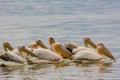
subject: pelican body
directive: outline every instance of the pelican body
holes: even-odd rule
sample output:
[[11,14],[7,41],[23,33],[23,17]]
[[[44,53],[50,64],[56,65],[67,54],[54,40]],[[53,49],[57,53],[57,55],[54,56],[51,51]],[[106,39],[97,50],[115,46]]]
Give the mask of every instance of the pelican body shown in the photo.
[[[96,53],[96,51],[89,48],[84,47],[80,46],[77,46],[73,43],[66,43],[65,45],[68,50],[74,55],[72,56],[74,60],[76,60],[80,62],[81,61],[99,61],[103,59],[104,58],[100,55]],[[68,46],[72,46],[70,47],[68,49]]]
[[[54,43],[52,46],[52,48],[55,50],[53,51],[49,49],[41,48],[39,47],[38,49],[34,49],[32,53],[33,54],[37,56],[36,58],[38,59],[33,58],[33,59],[30,60],[34,63],[56,63],[63,62],[63,59],[62,55],[65,55],[68,56],[68,54],[70,58],[72,59],[73,58],[69,55],[70,54],[68,50],[63,46],[61,45],[63,44],[58,43]],[[63,54],[61,55],[59,54]]]
[[37,57],[33,54],[32,55],[30,50],[32,50],[30,48],[24,49],[24,46],[18,46],[18,48],[14,49],[10,44],[9,42],[3,42],[3,47],[5,51],[1,51],[0,54],[0,65],[3,66],[1,65],[8,66],[21,66],[27,64],[27,59],[29,58],[29,54],[31,56]]
[[22,66],[26,64],[27,62],[25,59],[20,56],[17,55],[11,52],[4,52],[0,54],[0,66],[7,66],[5,67],[14,66]]
[[[48,39],[50,46],[46,46],[40,39],[36,39],[35,41],[38,47],[45,49],[48,49],[53,52],[57,54],[58,55],[59,55],[64,58],[67,58],[72,59],[70,51],[69,53],[64,46],[61,46],[63,45],[59,43],[54,40],[53,36],[49,36],[49,39]],[[44,51],[43,50],[43,52],[44,52]],[[40,53],[41,53],[41,52],[40,51]]]
[[102,43],[98,43],[96,46],[90,39],[90,38],[86,39],[86,38],[83,40],[88,40],[89,39],[89,42],[88,42],[91,46],[95,48],[95,49],[88,48],[87,45],[86,41],[84,41],[86,46],[86,47],[81,46],[77,43],[71,42],[65,43],[65,45],[63,45],[67,48],[66,49],[70,51],[73,55],[72,58],[73,56],[74,60],[81,62],[87,61],[90,62],[99,62],[97,61],[101,62],[102,61],[103,63],[104,59],[103,55],[104,55],[114,60],[115,62],[115,59],[111,53],[109,52],[107,48],[105,48],[105,47]]
[[53,61],[58,61],[62,59],[62,57],[54,52],[48,49],[40,48],[36,49],[32,52],[37,56],[38,56],[39,59],[43,59]]

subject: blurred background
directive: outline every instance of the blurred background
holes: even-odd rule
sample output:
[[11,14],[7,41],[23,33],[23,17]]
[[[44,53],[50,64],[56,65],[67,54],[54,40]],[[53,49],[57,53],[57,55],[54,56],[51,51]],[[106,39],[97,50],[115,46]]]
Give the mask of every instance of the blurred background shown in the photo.
[[3,49],[2,44],[5,40],[6,41],[10,42],[14,47],[16,47],[21,44],[27,45],[31,42],[33,42],[36,38],[40,38],[46,45],[50,45],[48,43],[48,37],[52,35],[53,37],[54,35],[55,40],[62,43],[63,44],[66,42],[77,42],[84,46],[83,42],[83,38],[87,36],[89,36],[95,43],[99,42],[103,42],[108,49],[110,50],[117,60],[117,62],[114,62],[110,64],[104,65],[105,64],[98,65],[94,64],[90,65],[75,64],[73,63],[67,66],[63,66],[56,69],[56,67],[52,65],[45,65],[34,67],[26,68],[26,67],[15,70],[0,68],[0,76],[2,80],[17,80],[15,79],[24,80],[56,80],[70,80],[89,79],[94,80],[119,79],[120,77],[119,75],[120,73],[119,63],[120,59],[119,55],[120,49],[120,36],[119,38],[120,32],[119,33],[120,27],[120,0],[0,0],[0,49]]

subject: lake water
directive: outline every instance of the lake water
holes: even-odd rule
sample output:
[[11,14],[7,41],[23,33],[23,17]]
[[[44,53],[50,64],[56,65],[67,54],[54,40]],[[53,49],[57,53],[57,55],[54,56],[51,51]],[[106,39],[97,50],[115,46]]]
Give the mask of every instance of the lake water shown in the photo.
[[21,44],[27,45],[31,42],[32,42],[37,38],[41,38],[46,45],[48,45],[48,36],[52,35],[53,37],[54,35],[55,40],[62,43],[63,44],[70,41],[77,42],[83,45],[83,38],[87,36],[91,37],[91,38],[95,43],[99,42],[103,42],[112,53],[115,57],[117,61],[116,62],[101,64],[85,64],[69,63],[69,61],[63,64],[58,64],[54,65],[50,64],[46,65],[36,65],[26,66],[18,68],[0,68],[0,79],[3,80],[85,80],[83,79],[90,80],[111,80],[120,79],[120,36],[119,38],[120,32],[120,0],[0,0],[0,49],[2,49],[2,44],[4,41],[8,41],[15,47],[16,47]]

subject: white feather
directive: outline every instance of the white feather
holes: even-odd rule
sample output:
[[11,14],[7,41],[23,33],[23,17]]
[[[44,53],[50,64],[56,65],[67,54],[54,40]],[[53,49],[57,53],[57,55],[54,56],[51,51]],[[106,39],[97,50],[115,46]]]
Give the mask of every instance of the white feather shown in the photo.
[[12,60],[16,62],[26,63],[26,60],[20,56],[16,55],[17,54],[10,52],[8,52],[3,55],[5,55],[11,59]]
[[60,60],[61,58],[61,56],[55,53],[48,49],[38,48],[40,49],[35,49],[33,52],[35,55],[42,59],[51,60],[51,61],[54,60],[52,61],[56,60]]
[[83,50],[86,50],[92,52],[90,51],[95,52],[94,50],[89,48],[80,46],[80,47],[75,48],[71,51],[74,53],[76,53]]
[[76,60],[82,59],[80,60],[84,59],[88,60],[86,59],[91,60],[98,60],[102,59],[102,55],[101,57],[98,53],[97,55],[97,52],[91,49],[83,47],[79,47],[75,49],[72,51],[76,53],[77,54],[73,55],[74,59],[78,59]]

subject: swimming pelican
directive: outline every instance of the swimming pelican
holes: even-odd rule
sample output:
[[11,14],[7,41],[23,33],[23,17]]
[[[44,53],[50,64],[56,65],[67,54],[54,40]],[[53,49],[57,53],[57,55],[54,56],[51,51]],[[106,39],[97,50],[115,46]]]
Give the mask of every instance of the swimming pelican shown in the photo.
[[[84,38],[84,43],[86,47],[88,47],[88,44],[91,45],[91,46],[96,49],[98,46],[102,46],[104,50],[107,52],[106,54],[103,54],[112,59],[115,61],[117,60],[114,57],[111,53],[104,45],[103,43],[97,43],[97,44],[94,43],[93,42],[89,37]],[[100,51],[102,53],[103,50]],[[107,53],[109,53],[107,54]]]
[[[99,43],[96,45],[92,42],[90,38],[89,39],[88,37],[84,39],[84,42],[86,47],[81,46],[77,43],[69,42],[70,43],[65,43],[65,45],[66,49],[70,51],[73,55],[72,58],[73,56],[74,60],[82,62],[99,62],[104,61],[103,55],[104,55],[114,60],[115,61],[116,61],[112,54],[111,54],[109,50],[108,52],[108,49],[102,44],[104,43]],[[89,48],[88,49],[88,44],[92,46],[92,47],[96,49],[96,50]]]
[[22,58],[23,57],[16,55],[18,54],[13,54],[15,53],[8,51],[10,52],[1,51],[0,54],[0,66],[6,67],[15,66],[22,66],[26,64],[27,64],[27,63],[26,59]]

